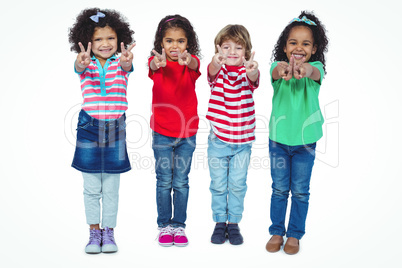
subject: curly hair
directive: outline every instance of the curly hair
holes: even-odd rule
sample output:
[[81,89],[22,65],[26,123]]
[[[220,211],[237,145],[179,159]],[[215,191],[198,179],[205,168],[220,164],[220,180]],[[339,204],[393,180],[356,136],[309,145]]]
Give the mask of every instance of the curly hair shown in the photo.
[[[161,45],[164,37],[167,30],[173,28],[178,28],[182,29],[185,33],[187,39],[187,43],[188,47],[187,50],[190,54],[195,55],[200,58],[202,57],[199,44],[198,38],[189,20],[182,16],[175,14],[177,15],[169,15],[165,17],[159,22],[158,27],[155,34],[154,45],[153,49],[159,53],[162,53],[162,49]],[[153,56],[152,50],[150,56]]]
[[304,22],[295,21],[287,25],[280,35],[280,36],[274,48],[271,60],[278,61],[284,61],[288,62],[289,60],[286,55],[284,51],[285,46],[290,33],[293,27],[299,26],[303,26],[307,27],[311,30],[313,34],[314,44],[317,48],[316,53],[311,55],[310,61],[320,61],[323,65],[324,70],[326,74],[325,64],[325,54],[328,50],[328,39],[326,35],[326,31],[325,27],[316,16],[312,13],[306,11],[302,11],[298,18],[302,19],[304,15],[308,19],[314,21],[317,25],[310,25]]
[[[112,28],[116,32],[117,38],[117,53],[121,53],[121,48],[120,43],[123,42],[126,48],[134,41],[132,37],[134,31],[130,29],[130,25],[122,15],[118,12],[114,10],[104,9],[106,10],[101,10],[98,8],[90,8],[82,11],[77,17],[75,24],[69,30],[69,42],[71,46],[70,50],[78,53],[82,52],[78,44],[80,41],[87,50],[88,43],[92,41],[92,39],[95,29],[99,27],[102,28],[108,26]],[[93,21],[90,17],[97,14],[99,12],[105,14],[105,17],[101,17],[98,22]],[[90,55],[93,56],[92,50]]]
[[218,53],[217,45],[222,45],[225,41],[230,40],[231,40],[236,43],[242,45],[245,49],[245,60],[249,60],[251,56],[251,52],[252,46],[250,37],[249,33],[245,27],[241,25],[227,25],[219,32],[215,38],[214,42],[215,44],[215,53]]

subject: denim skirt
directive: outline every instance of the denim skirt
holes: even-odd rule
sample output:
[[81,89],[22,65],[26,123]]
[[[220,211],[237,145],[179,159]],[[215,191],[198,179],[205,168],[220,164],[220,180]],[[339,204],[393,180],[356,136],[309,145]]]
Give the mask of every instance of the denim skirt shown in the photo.
[[109,121],[96,119],[87,114],[84,110],[81,110],[79,114],[77,130],[77,135],[76,148],[72,165],[75,168],[80,171],[90,173],[114,173],[114,174],[126,172],[131,169],[130,163],[128,157],[126,143],[126,125],[125,121],[126,117],[124,113],[119,119]]

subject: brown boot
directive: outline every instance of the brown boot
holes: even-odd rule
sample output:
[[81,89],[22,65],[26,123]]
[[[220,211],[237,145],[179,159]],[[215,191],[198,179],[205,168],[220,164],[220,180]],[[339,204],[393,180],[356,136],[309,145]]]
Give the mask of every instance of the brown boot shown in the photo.
[[278,252],[283,244],[283,237],[278,235],[273,235],[269,241],[267,242],[266,246],[266,250],[271,253]]
[[293,237],[289,237],[286,242],[284,248],[284,252],[290,255],[293,255],[298,253],[299,251],[299,240]]

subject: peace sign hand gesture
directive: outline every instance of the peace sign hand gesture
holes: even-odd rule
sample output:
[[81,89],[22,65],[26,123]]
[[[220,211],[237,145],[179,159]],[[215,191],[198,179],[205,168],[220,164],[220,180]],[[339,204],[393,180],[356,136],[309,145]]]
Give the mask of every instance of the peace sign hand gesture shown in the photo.
[[153,60],[157,70],[158,69],[161,67],[165,67],[167,63],[166,62],[166,54],[164,48],[162,50],[162,54],[159,54],[156,50],[152,50],[152,51],[154,54],[155,55]]
[[252,52],[251,56],[249,60],[250,61],[246,61],[244,55],[243,58],[243,63],[246,69],[246,72],[249,76],[249,74],[254,74],[258,72],[258,64],[254,59],[255,52]]
[[293,56],[291,56],[290,63],[284,62],[285,61],[277,63],[277,68],[279,76],[285,80],[285,81],[289,81],[293,76],[293,72],[294,60]]
[[246,69],[246,73],[249,79],[253,82],[255,82],[258,78],[258,64],[254,59],[255,52],[252,52],[250,59],[247,61],[246,62],[244,55],[243,58],[243,63]]
[[186,49],[183,53],[179,52],[178,55],[178,63],[181,65],[189,65],[192,59],[191,54],[187,52],[187,51]]
[[81,72],[90,64],[91,60],[91,42],[88,43],[88,46],[86,52],[85,49],[81,42],[78,43],[78,44],[81,50],[82,51],[78,54],[76,62],[76,70],[79,72]]
[[133,58],[133,54],[131,51],[136,45],[136,43],[131,44],[126,51],[123,41],[122,43],[121,41],[121,52],[120,63],[122,67],[125,71],[130,71],[131,69]]
[[310,77],[313,71],[313,69],[311,68],[305,68],[308,66],[312,66],[308,64],[306,65],[304,64],[305,60],[305,58],[304,56],[299,64],[298,65],[295,61],[293,69],[295,79],[300,79],[304,77]]
[[221,66],[226,63],[227,58],[228,54],[223,52],[220,46],[218,45],[217,44],[218,54],[217,52],[213,58],[213,61],[212,61],[216,67]]

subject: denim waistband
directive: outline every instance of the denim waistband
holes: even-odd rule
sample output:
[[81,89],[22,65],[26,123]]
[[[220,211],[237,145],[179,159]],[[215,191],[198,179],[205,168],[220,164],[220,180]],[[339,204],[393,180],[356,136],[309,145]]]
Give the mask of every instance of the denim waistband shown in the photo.
[[118,126],[125,122],[126,118],[125,112],[120,118],[116,119],[108,120],[100,120],[95,118],[91,116],[85,111],[82,109],[80,112],[79,117],[82,117],[85,121],[90,122],[91,125],[103,128],[104,127],[113,127]]

